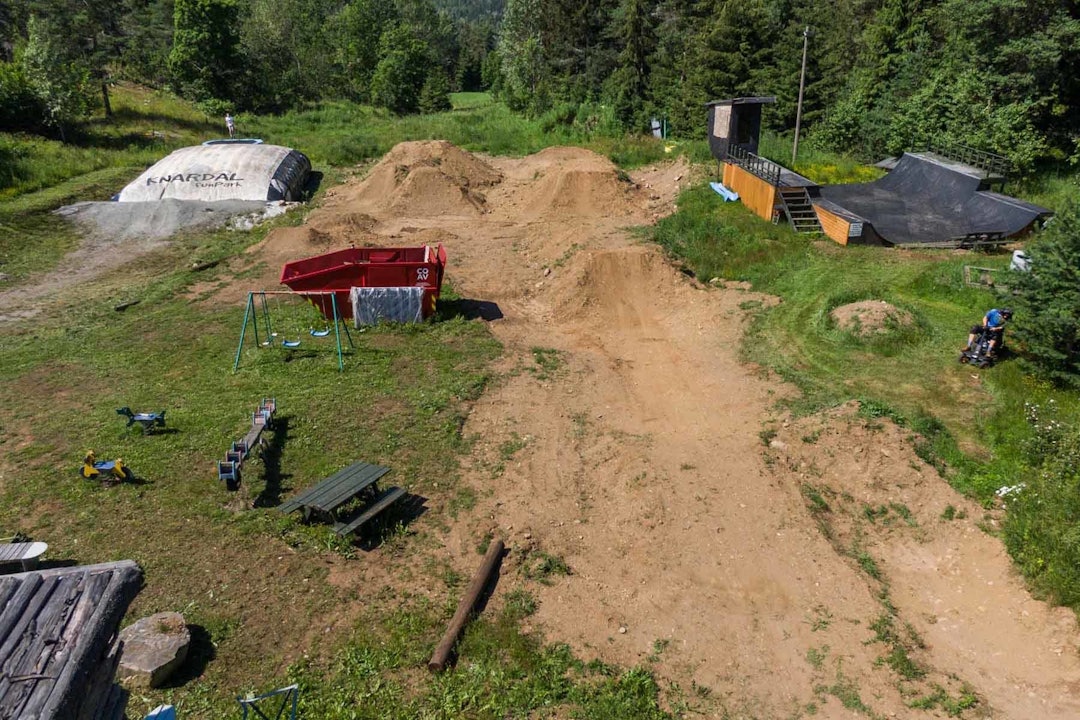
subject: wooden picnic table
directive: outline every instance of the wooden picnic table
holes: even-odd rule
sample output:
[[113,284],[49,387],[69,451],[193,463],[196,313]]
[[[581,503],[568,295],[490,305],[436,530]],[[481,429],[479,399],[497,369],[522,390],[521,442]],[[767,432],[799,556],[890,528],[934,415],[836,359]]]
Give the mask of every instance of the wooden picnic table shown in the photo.
[[338,508],[370,488],[373,492],[377,492],[377,481],[389,472],[390,468],[362,462],[357,462],[343,469],[281,505],[278,510],[287,513],[303,508],[306,518],[314,511],[330,515]]
[[[390,468],[357,461],[279,506],[280,511],[287,513],[303,508],[305,519],[309,519],[314,514],[322,515],[335,523],[333,529],[339,535],[347,535],[372,519],[406,494],[402,488],[394,487],[379,491],[377,485],[379,479],[390,472]],[[370,504],[354,517],[339,521],[335,515],[337,509],[362,494]]]

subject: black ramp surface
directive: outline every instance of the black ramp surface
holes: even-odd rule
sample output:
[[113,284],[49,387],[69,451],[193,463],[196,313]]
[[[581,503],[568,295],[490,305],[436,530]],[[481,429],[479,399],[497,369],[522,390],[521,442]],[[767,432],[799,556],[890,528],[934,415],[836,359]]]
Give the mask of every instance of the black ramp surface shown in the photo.
[[1049,210],[1002,195],[979,190],[982,179],[974,172],[964,172],[958,164],[941,162],[919,154],[905,154],[889,174],[871,183],[824,186],[820,192],[822,197],[863,218],[889,243],[900,244],[943,242],[974,233],[1001,233],[1007,236],[1020,232],[1041,216],[1050,214]]

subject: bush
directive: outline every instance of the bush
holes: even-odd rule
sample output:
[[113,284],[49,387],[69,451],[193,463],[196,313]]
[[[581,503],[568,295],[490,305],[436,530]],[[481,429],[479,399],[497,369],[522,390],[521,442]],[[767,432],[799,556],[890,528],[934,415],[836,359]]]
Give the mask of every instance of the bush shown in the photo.
[[21,65],[14,63],[0,62],[0,130],[35,130],[41,127],[46,110],[40,99],[34,91]]
[[432,114],[447,111],[452,108],[449,96],[450,89],[449,80],[445,72],[440,68],[436,67],[430,71],[420,92],[419,105],[420,112],[424,114]]
[[1080,205],[1075,199],[1071,199],[1037,240],[1029,245],[1026,251],[1030,258],[1031,272],[1012,273],[1011,284],[1017,291],[1015,336],[1026,352],[1026,364],[1033,372],[1061,385],[1080,387]]
[[1080,469],[1080,427],[1063,423],[1053,405],[1048,403],[1042,407],[1031,405],[1027,406],[1027,417],[1034,435],[1027,445],[1028,459],[1036,470],[1019,489],[1005,497],[1008,512],[1004,529],[1005,542],[1022,571],[1038,589],[1056,602],[1080,609]]

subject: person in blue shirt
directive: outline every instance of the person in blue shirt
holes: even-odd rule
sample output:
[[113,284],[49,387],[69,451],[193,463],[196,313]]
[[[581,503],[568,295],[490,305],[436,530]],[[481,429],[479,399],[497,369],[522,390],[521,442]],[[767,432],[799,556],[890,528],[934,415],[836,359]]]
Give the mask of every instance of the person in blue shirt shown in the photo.
[[992,309],[987,312],[983,319],[981,324],[972,326],[964,351],[969,350],[977,337],[985,330],[989,330],[990,336],[988,347],[988,353],[993,356],[996,348],[1000,348],[1003,340],[1004,327],[1007,321],[1011,320],[1013,313],[1010,308]]

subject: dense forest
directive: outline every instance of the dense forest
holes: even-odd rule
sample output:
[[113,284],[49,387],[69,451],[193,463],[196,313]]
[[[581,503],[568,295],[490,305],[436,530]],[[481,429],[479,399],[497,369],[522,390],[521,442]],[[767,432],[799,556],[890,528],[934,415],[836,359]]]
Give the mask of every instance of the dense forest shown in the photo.
[[809,47],[804,121],[812,143],[868,158],[931,142],[960,143],[1008,155],[1023,169],[1043,160],[1078,161],[1080,151],[1080,5],[1070,0],[556,0],[0,0],[0,128],[63,134],[66,127],[96,106],[108,109],[108,84],[120,78],[171,89],[215,114],[230,110],[274,112],[321,100],[346,99],[383,106],[401,114],[445,110],[449,91],[489,89],[516,111],[603,132],[645,131],[652,117],[665,117],[674,136],[703,136],[703,104],[713,98],[759,94],[776,95],[779,103],[765,115],[771,129],[785,133],[794,126],[804,34]]

